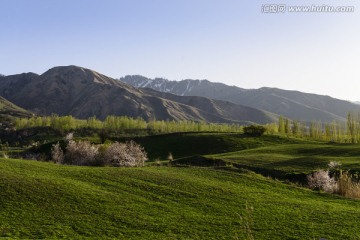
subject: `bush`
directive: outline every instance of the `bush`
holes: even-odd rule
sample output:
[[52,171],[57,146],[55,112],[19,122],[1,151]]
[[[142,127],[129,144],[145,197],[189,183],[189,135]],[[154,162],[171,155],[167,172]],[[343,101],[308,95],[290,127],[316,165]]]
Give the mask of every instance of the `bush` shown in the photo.
[[82,141],[76,142],[72,140],[72,136],[68,135],[67,140],[66,138],[67,143],[65,155],[59,143],[52,145],[51,153],[53,161],[59,163],[63,164],[87,166],[101,166],[108,165],[118,167],[133,167],[144,166],[144,163],[147,159],[147,154],[144,150],[144,148],[132,141],[125,143],[120,143],[116,142],[110,145],[94,145],[87,141]]
[[170,163],[171,162],[175,159],[174,158],[171,152],[170,151],[167,157],[167,161],[168,159]]
[[73,140],[73,138],[74,134],[72,133],[68,133],[65,138],[66,142],[69,142]]
[[55,163],[62,163],[64,160],[64,154],[62,148],[61,149],[60,145],[58,141],[57,143],[52,145],[51,153],[52,159]]
[[244,134],[255,137],[261,136],[265,133],[266,129],[265,127],[258,125],[249,125],[251,126],[247,126],[243,128]]
[[309,187],[313,189],[324,190],[325,192],[336,193],[343,196],[351,198],[360,199],[360,184],[358,176],[351,175],[349,172],[342,172],[341,167],[341,163],[339,162],[331,161],[328,165],[329,169],[328,171],[320,170],[314,173],[307,176],[308,183]]
[[96,160],[95,165],[98,166],[103,166],[107,165],[106,154],[109,147],[109,145],[105,144],[103,144],[99,146],[98,151],[98,155],[96,156]]
[[360,183],[357,181],[355,181],[353,176],[348,172],[345,172],[341,174],[338,181],[338,186],[337,193],[343,196],[353,198],[360,199]]
[[336,191],[337,191],[337,183],[335,179],[330,177],[329,175],[329,171],[321,170],[320,170],[316,172],[308,175],[307,178],[309,187],[313,189],[322,190],[326,192],[332,193]]
[[127,167],[144,166],[144,163],[147,159],[147,155],[143,148],[139,145],[134,142],[135,141],[129,141],[131,142],[124,143],[120,143],[116,142],[109,146],[109,147],[106,152],[105,157],[109,165],[116,167],[120,167],[125,166]]
[[328,165],[329,169],[332,170],[338,170],[340,169],[342,164],[341,163],[341,162],[334,161],[330,161]]
[[77,165],[83,166],[90,165],[96,165],[98,152],[98,146],[92,145],[90,142],[86,141],[82,141],[76,142],[72,140],[70,140],[66,148],[66,151],[64,159],[62,163],[64,164]]

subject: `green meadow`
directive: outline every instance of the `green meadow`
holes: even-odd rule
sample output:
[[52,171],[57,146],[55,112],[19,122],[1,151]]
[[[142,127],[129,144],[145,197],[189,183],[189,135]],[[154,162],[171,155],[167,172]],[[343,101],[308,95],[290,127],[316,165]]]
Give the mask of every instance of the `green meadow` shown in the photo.
[[[75,239],[321,239],[360,239],[360,201],[308,189],[300,185],[266,176],[266,171],[279,171],[289,174],[307,174],[319,168],[325,168],[328,162],[333,160],[342,162],[344,168],[359,169],[360,164],[360,146],[309,141],[269,135],[253,138],[238,134],[193,133],[142,137],[135,140],[143,145],[149,153],[150,161],[147,166],[139,168],[88,167],[60,165],[48,162],[14,159],[0,159],[0,237],[4,239],[52,239],[56,238]],[[201,167],[196,164],[172,166],[163,161],[161,166],[154,166],[153,160],[165,160],[170,151],[174,155],[175,160],[200,155],[211,160],[220,159],[227,164],[219,167]]]

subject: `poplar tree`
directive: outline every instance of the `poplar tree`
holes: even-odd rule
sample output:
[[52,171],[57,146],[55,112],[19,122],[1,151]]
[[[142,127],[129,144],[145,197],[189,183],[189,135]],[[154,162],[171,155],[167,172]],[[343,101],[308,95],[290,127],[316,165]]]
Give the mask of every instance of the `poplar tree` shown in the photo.
[[279,116],[278,124],[279,128],[278,126],[278,131],[280,134],[284,134],[285,132],[285,124],[283,116]]
[[356,135],[355,130],[356,130],[355,121],[353,114],[349,112],[347,115],[347,133],[348,139],[351,143],[355,143],[355,133]]
[[293,136],[299,136],[300,127],[299,126],[299,122],[295,120],[292,122],[292,132]]

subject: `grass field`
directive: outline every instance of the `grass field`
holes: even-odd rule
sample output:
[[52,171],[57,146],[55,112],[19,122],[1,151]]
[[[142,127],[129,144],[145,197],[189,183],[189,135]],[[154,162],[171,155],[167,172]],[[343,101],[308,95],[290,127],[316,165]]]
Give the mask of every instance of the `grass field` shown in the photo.
[[293,144],[282,144],[274,146],[267,146],[246,150],[230,152],[223,154],[219,154],[211,155],[211,157],[218,158],[228,161],[251,167],[256,167],[271,170],[277,170],[289,173],[303,173],[307,174],[318,169],[327,168],[328,163],[331,161],[341,162],[343,170],[350,169],[353,171],[360,171],[360,146],[348,144],[317,143],[311,142],[313,143]]
[[269,179],[250,172],[224,168],[224,169],[187,167],[174,167],[114,168],[104,168],[65,166],[48,163],[23,160],[0,159],[0,238],[66,238],[79,239],[83,238],[106,239],[112,238],[121,239],[252,239],[318,239],[322,237],[329,239],[359,239],[360,202],[322,193],[315,192]]
[[[173,154],[174,158],[180,158],[195,155],[201,155],[232,152],[240,150],[251,149],[266,146],[272,146],[282,144],[296,144],[303,143],[304,140],[292,138],[286,138],[278,136],[273,136],[267,135],[254,138],[245,136],[245,135],[236,133],[232,134],[226,133],[178,133],[174,134],[170,134],[140,137],[133,139],[138,143],[142,145],[148,153],[149,159],[151,161],[158,159],[166,159],[170,151]],[[127,139],[125,138],[113,139],[123,141]]]
[[341,161],[344,169],[360,170],[360,145],[335,144],[275,136],[266,136],[251,138],[238,134],[192,133],[194,134],[172,134],[135,138],[137,142],[143,145],[149,154],[150,160],[165,159],[170,151],[176,159],[197,155],[232,163],[236,167],[186,167],[150,166],[138,168],[81,167],[26,160],[0,159],[0,238],[9,239],[19,238],[26,239],[56,238],[77,239],[89,238],[96,239],[320,239],[360,239],[360,201],[348,199],[338,196],[314,191],[294,185],[264,177],[246,169],[262,169],[261,173],[275,171],[280,171],[287,174],[306,174],[317,169],[326,167],[329,161]]

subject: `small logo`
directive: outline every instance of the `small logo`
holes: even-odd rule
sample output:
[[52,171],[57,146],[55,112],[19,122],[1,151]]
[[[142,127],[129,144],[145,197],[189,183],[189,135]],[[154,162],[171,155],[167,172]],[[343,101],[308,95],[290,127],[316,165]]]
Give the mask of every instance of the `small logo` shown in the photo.
[[286,9],[286,5],[282,4],[265,4],[264,6],[263,4],[261,9],[263,13],[285,13]]

